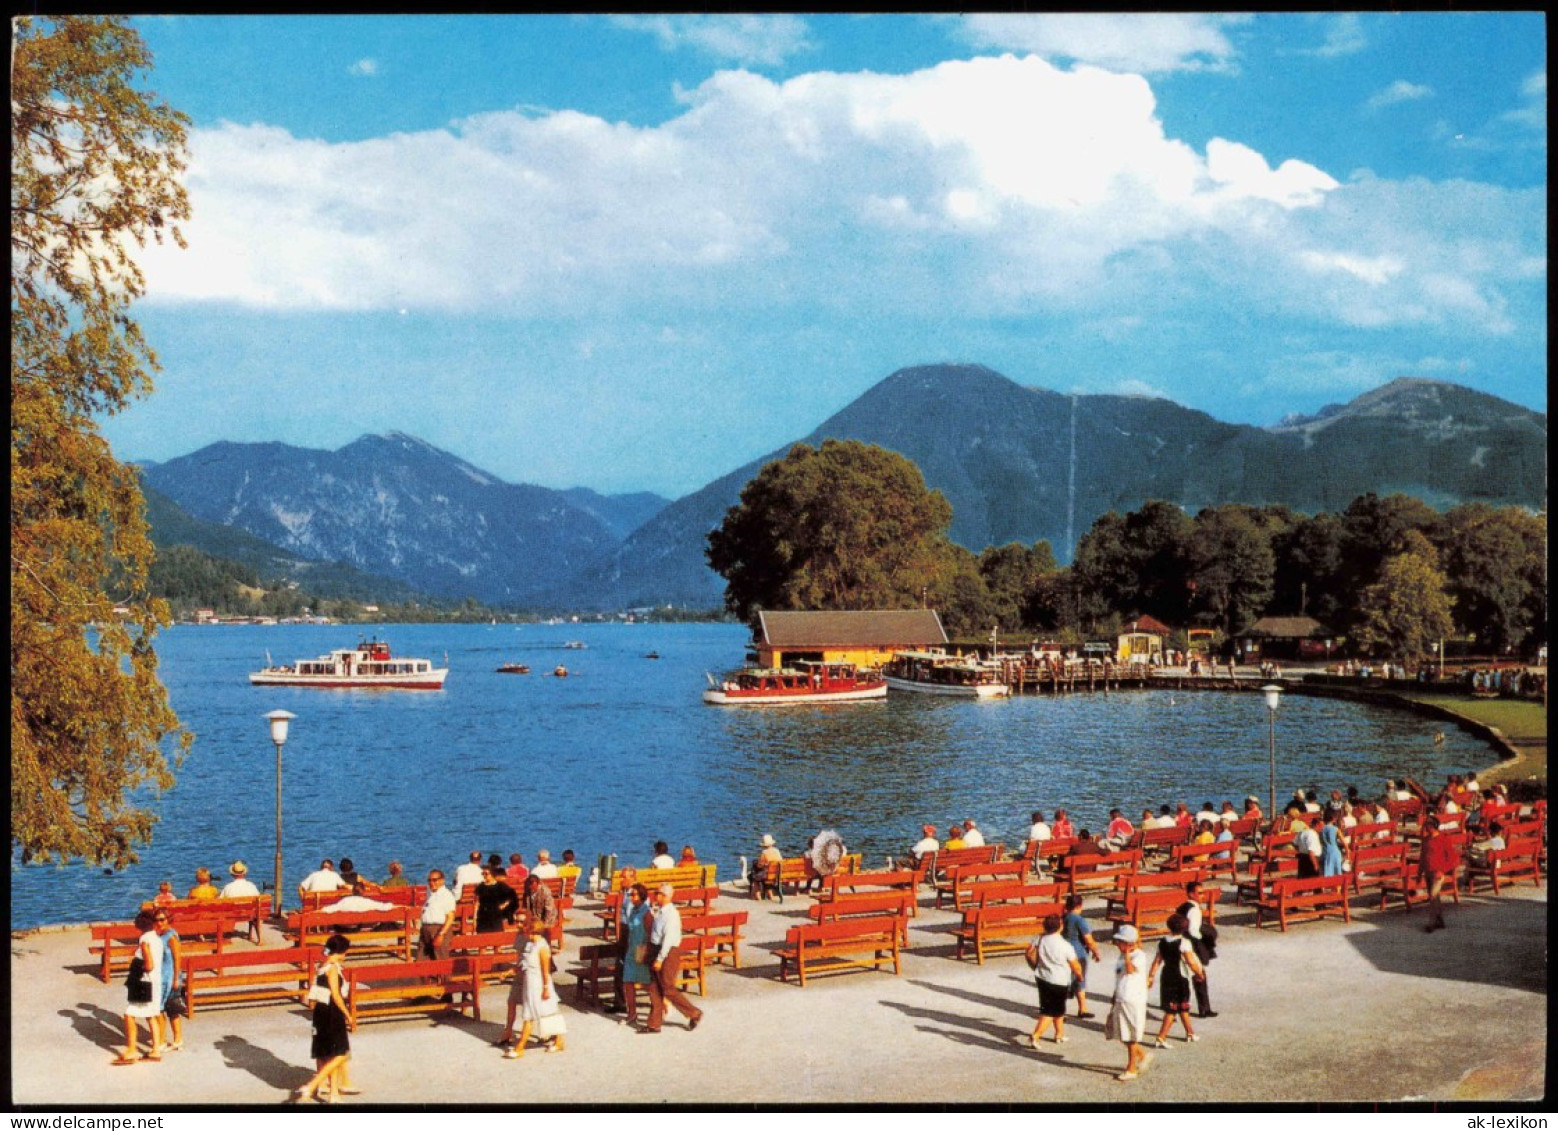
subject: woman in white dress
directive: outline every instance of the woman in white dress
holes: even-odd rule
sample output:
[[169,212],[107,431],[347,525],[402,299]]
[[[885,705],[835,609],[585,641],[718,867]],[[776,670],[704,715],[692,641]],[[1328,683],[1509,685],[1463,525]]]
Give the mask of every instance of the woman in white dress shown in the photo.
[[1123,1082],[1135,1079],[1144,1068],[1146,1054],[1142,1043],[1145,1033],[1148,998],[1147,972],[1148,964],[1140,948],[1136,929],[1127,924],[1115,930],[1113,941],[1120,953],[1116,963],[1116,987],[1112,1006],[1105,1025],[1106,1035],[1125,1043],[1128,1053],[1126,1069],[1115,1078]]
[[522,1024],[517,1040],[503,1055],[508,1059],[517,1059],[523,1055],[532,1032],[546,1044],[547,1052],[563,1051],[566,1024],[559,1011],[557,993],[551,975],[551,959],[545,927],[538,922],[532,922],[528,940],[521,954],[516,978],[520,980],[520,1005]]
[[[126,1047],[114,1064],[131,1064],[143,1059],[160,1062],[163,1045],[163,1011],[161,970],[164,944],[156,932],[153,914],[143,910],[135,919],[135,926],[143,932],[138,941],[135,959],[140,963],[142,975],[138,981],[127,983],[128,1000],[125,1011]],[[144,1056],[138,1051],[138,1019],[146,1019],[149,1032],[150,1049]]]

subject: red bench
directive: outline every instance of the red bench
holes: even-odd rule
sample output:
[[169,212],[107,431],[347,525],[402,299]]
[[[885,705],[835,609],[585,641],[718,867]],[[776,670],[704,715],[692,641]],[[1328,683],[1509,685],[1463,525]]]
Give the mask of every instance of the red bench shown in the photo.
[[158,909],[168,911],[171,924],[183,935],[185,923],[221,920],[225,923],[224,930],[232,930],[241,933],[251,941],[258,943],[260,936],[260,923],[270,915],[270,900],[262,895],[201,900],[177,900]]
[[1145,854],[1163,852],[1189,843],[1192,833],[1191,826],[1176,826],[1169,827],[1157,827],[1149,829],[1138,829],[1127,842],[1127,849],[1139,849]]
[[917,887],[917,872],[905,870],[874,872],[860,872],[849,875],[835,875],[827,877],[823,890],[817,897],[819,902],[825,902],[844,897],[851,893],[890,891],[902,891],[910,894],[910,916],[917,916],[917,902],[913,897]]
[[1477,856],[1468,856],[1466,868],[1468,892],[1474,893],[1479,882],[1485,882],[1495,895],[1500,894],[1501,886],[1517,883],[1524,877],[1540,889],[1541,885],[1540,865],[1541,841],[1537,836],[1510,837],[1504,849],[1489,850]]
[[1116,891],[1123,877],[1135,874],[1141,870],[1142,850],[1125,850],[1120,852],[1069,857],[1070,865],[1065,875],[1072,894],[1083,894]]
[[805,987],[808,974],[855,969],[879,970],[889,961],[895,976],[902,972],[899,942],[902,916],[887,915],[799,925],[787,931],[784,945],[778,951],[780,980],[785,982],[792,967],[797,972],[800,986]]
[[518,965],[518,955],[515,946],[517,932],[513,930],[451,936],[449,943],[450,959],[467,961],[477,977],[485,983],[510,981]]
[[1263,927],[1267,913],[1275,914],[1281,929],[1284,933],[1290,921],[1319,919],[1331,915],[1338,915],[1345,922],[1350,922],[1350,910],[1348,902],[1348,877],[1344,875],[1277,880],[1272,885],[1271,892],[1256,902],[1256,928]]
[[893,915],[900,919],[900,947],[908,947],[907,922],[914,899],[909,891],[891,891],[878,894],[849,895],[824,903],[814,903],[807,912],[813,922],[824,923],[853,918]]
[[1054,838],[1040,842],[1035,854],[1035,867],[1047,868],[1053,873],[1078,842],[1076,837]]
[[[1143,939],[1166,933],[1167,920],[1188,900],[1185,890],[1160,889],[1156,890],[1139,890],[1111,901],[1111,908],[1106,914],[1107,919],[1117,927],[1128,924],[1136,928]],[[1211,887],[1202,889],[1197,898],[1203,906],[1203,914],[1207,922],[1215,922],[1215,905],[1221,893],[1219,888]]]
[[703,913],[692,913],[682,914],[681,921],[684,936],[698,936],[704,939],[704,959],[707,963],[716,965],[723,964],[727,957],[734,968],[740,968],[740,946],[742,929],[748,921],[749,915],[747,911]]
[[931,857],[927,868],[922,860],[922,868],[925,872],[924,880],[933,883],[945,878],[948,869],[964,865],[992,863],[998,860],[1004,848],[1002,845],[985,845],[972,848],[950,849],[941,849]]
[[[99,976],[106,985],[115,974],[128,970],[138,948],[140,936],[145,932],[132,923],[94,923],[89,925],[89,953],[100,957]],[[222,953],[225,949],[227,920],[186,920],[174,927],[179,932],[181,952],[192,954]]]
[[395,907],[384,911],[344,912],[317,911],[300,913],[288,918],[288,929],[295,934],[295,944],[304,947],[322,947],[331,935],[340,931],[352,941],[346,958],[350,961],[373,956],[395,956],[406,962],[411,959],[420,930],[420,908]]
[[318,947],[282,947],[261,949],[245,949],[206,954],[181,953],[181,967],[186,987],[185,998],[190,1019],[202,1008],[284,1001],[304,1003],[323,953]]
[[[400,906],[422,907],[426,900],[427,886],[420,884],[386,889],[368,888],[365,893],[367,898]],[[349,887],[328,892],[306,891],[302,893],[300,909],[304,912],[319,911],[353,894]]]
[[1351,869],[1347,874],[1354,894],[1359,896],[1366,888],[1375,889],[1398,880],[1408,867],[1407,853],[1409,847],[1403,842],[1374,842],[1356,846],[1349,852],[1348,859]]
[[936,907],[941,908],[944,898],[950,896],[954,910],[960,910],[970,902],[968,893],[971,886],[982,881],[1018,881],[1029,871],[1029,863],[1020,860],[1007,862],[996,861],[974,864],[955,865],[947,868],[944,879],[936,883]]
[[[720,889],[716,887],[676,888],[672,894],[672,902],[678,905],[686,912],[705,914],[712,913],[715,901],[720,897]],[[594,914],[602,921],[602,936],[605,941],[613,941],[616,937],[619,907],[626,896],[621,890],[604,894],[604,908]]]
[[[465,959],[446,959],[343,967],[343,973],[348,983],[347,1004],[348,1015],[354,1025],[366,1019],[397,1015],[470,1010],[474,1019],[480,1020],[478,964]],[[450,1000],[456,993],[462,998],[457,1003]]]
[[1048,915],[1065,915],[1065,904],[1061,902],[987,905],[963,910],[961,923],[953,933],[957,940],[956,958],[961,960],[971,946],[979,964],[983,964],[987,954],[998,951],[1012,953],[1024,951],[1033,938],[1043,933],[1043,922]]
[[970,905],[975,907],[1014,903],[1053,902],[1063,900],[1070,886],[1060,881],[1050,881],[1037,883],[1022,881],[1015,882],[995,881],[972,884],[969,890]]
[[1225,873],[1233,883],[1237,884],[1239,877],[1237,864],[1238,856],[1238,843],[1232,841],[1219,843],[1178,845],[1172,849],[1169,867],[1174,870],[1198,870],[1207,874]]
[[1393,821],[1381,822],[1361,823],[1350,828],[1345,828],[1340,831],[1351,842],[1352,846],[1357,847],[1369,844],[1397,842],[1400,838],[1398,824]]

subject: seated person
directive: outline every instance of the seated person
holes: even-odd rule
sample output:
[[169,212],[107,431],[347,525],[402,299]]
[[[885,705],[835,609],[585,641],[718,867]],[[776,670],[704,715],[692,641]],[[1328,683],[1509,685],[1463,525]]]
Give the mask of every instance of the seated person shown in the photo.
[[974,819],[970,818],[964,821],[964,833],[963,838],[965,846],[970,848],[985,847],[985,841],[983,833],[977,828]]
[[1468,852],[1469,859],[1480,865],[1487,865],[1487,854],[1492,851],[1502,850],[1507,847],[1503,832],[1503,823],[1495,819],[1489,826],[1489,838],[1471,847]]
[[344,856],[340,859],[339,874],[344,885],[349,888],[354,887],[359,877],[353,862],[349,857]]
[[695,851],[691,845],[684,845],[682,849],[678,862],[678,866],[682,866],[697,865],[698,861]]
[[1217,836],[1213,829],[1214,821],[1202,820],[1197,827],[1197,831],[1192,841],[1195,846],[1216,843]]
[[1106,829],[1104,837],[1099,840],[1098,844],[1105,852],[1113,852],[1122,850],[1134,834],[1135,829],[1116,807],[1110,810],[1110,821]]
[[247,867],[240,859],[233,862],[229,869],[232,880],[221,889],[220,897],[225,899],[257,896],[261,893],[254,883],[247,878]]
[[1223,801],[1221,810],[1218,814],[1218,820],[1226,824],[1238,820],[1239,816],[1231,801]]
[[1103,855],[1108,851],[1094,841],[1091,831],[1087,828],[1082,828],[1077,835],[1076,842],[1065,856],[1061,857],[1056,866],[1056,874],[1063,875],[1069,873],[1072,861],[1077,857]]
[[518,891],[529,874],[529,868],[525,865],[522,853],[516,852],[509,855],[509,865],[505,873],[505,877],[508,883]]
[[1193,826],[1198,827],[1203,821],[1218,822],[1219,814],[1210,801],[1206,801],[1198,812],[1192,818]]
[[1045,841],[1051,839],[1053,835],[1051,827],[1045,822],[1043,812],[1034,810],[1031,815],[1031,824],[1027,840],[1033,841]]
[[388,868],[388,876],[379,887],[385,890],[404,888],[411,886],[403,873],[403,868],[400,862],[396,860],[389,863]]
[[325,859],[318,870],[306,876],[299,884],[298,890],[301,898],[305,893],[312,892],[325,893],[350,889],[334,869],[332,860]]
[[576,886],[583,869],[576,861],[576,855],[573,849],[564,849],[562,856],[562,861],[558,866],[558,876],[565,879],[572,877]]
[[391,911],[396,909],[396,905],[388,902],[375,900],[368,896],[365,883],[359,878],[352,888],[351,893],[318,910],[322,913],[340,914],[373,911]]
[[196,885],[190,889],[186,898],[190,899],[207,900],[218,898],[219,894],[218,889],[211,883],[211,871],[207,868],[201,867],[195,872]]
[[948,851],[966,848],[966,843],[963,839],[963,827],[956,824],[950,827],[948,837],[944,847]]
[[924,857],[928,854],[933,854],[939,851],[941,846],[936,837],[937,827],[927,823],[922,829],[922,838],[912,846],[908,856],[900,858],[898,862],[899,866],[904,869],[914,869],[918,867]]
[[552,879],[558,877],[558,866],[552,862],[549,849],[542,849],[537,851],[537,862],[530,874],[539,879]]
[[749,874],[749,882],[752,894],[757,897],[766,899],[777,886],[777,871],[782,861],[782,855],[776,844],[774,837],[770,834],[764,834],[761,840],[761,850],[754,865]]
[[1055,819],[1052,826],[1053,837],[1063,839],[1069,839],[1075,837],[1075,831],[1066,809],[1061,808],[1056,810]]
[[655,843],[654,848],[655,854],[650,864],[651,869],[664,869],[676,867],[676,860],[670,856],[668,843],[662,840]]
[[160,882],[158,891],[152,902],[154,907],[165,906],[176,902],[177,898],[172,889],[172,881],[165,880]]

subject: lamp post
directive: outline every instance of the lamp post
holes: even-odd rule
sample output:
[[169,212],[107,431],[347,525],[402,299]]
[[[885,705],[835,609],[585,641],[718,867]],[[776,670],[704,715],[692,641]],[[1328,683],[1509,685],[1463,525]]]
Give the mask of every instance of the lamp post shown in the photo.
[[1261,688],[1268,711],[1268,738],[1270,765],[1270,781],[1271,811],[1268,819],[1274,821],[1277,814],[1277,803],[1275,760],[1275,720],[1283,689],[1281,686],[1273,683]]
[[279,919],[281,915],[282,898],[282,750],[288,736],[289,722],[297,716],[289,712],[277,709],[270,712],[265,716],[268,720],[271,739],[275,747],[276,755],[275,853],[274,868],[273,915]]

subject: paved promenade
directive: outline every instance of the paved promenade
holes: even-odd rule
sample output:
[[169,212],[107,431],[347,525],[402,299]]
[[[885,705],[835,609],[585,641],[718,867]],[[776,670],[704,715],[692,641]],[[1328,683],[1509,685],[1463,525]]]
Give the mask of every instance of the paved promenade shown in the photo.
[[[1362,912],[1351,924],[1327,921],[1256,931],[1249,911],[1224,905],[1219,959],[1211,966],[1215,1019],[1194,1022],[1202,1041],[1157,1052],[1149,1072],[1132,1083],[1116,1082],[1124,1049],[1103,1039],[1114,957],[1097,901],[1088,905],[1106,959],[1089,973],[1091,1021],[1067,1021],[1068,1043],[1035,1050],[1025,1042],[1037,1009],[1031,975],[1019,956],[993,958],[984,966],[952,958],[952,914],[921,907],[900,977],[864,971],[818,978],[804,990],[780,983],[771,950],[809,902],[757,903],[728,884],[720,905],[752,912],[742,970],[712,970],[704,1024],[691,1033],[673,1016],[660,1036],[640,1036],[614,1016],[573,1009],[568,950],[559,977],[569,1030],[567,1052],[504,1061],[491,1045],[501,1029],[507,988],[494,985],[483,994],[484,1017],[366,1022],[353,1036],[353,1078],[365,1093],[342,1102],[412,1105],[672,1103],[676,1104],[1261,1103],[1536,1100],[1544,1096],[1547,1049],[1547,891],[1527,886],[1449,906],[1450,929],[1427,936],[1421,911]],[[301,1007],[269,1006],[205,1011],[187,1024],[185,1049],[156,1064],[109,1066],[122,1037],[123,984],[102,985],[88,960],[86,931],[72,928],[12,936],[12,1101],[25,1106],[276,1104],[309,1076],[309,1020]],[[593,901],[582,899],[570,919],[569,948],[593,938]]]

